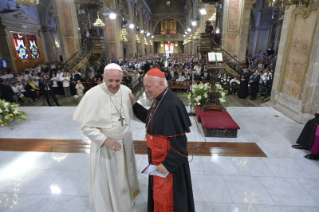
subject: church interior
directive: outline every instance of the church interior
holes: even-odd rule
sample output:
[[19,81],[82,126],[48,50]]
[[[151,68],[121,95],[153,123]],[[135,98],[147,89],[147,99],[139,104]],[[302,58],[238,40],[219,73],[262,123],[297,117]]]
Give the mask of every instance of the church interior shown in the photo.
[[[104,82],[101,74],[108,63],[116,63],[121,66],[123,74],[122,84],[130,88],[138,103],[147,108],[152,107],[153,101],[144,90],[143,76],[151,68],[158,68],[164,72],[170,88],[184,103],[192,125],[187,136],[188,154],[195,208],[199,212],[282,212],[318,212],[319,206],[319,156],[308,158],[309,150],[294,147],[303,130],[316,115],[314,129],[318,126],[319,98],[319,0],[65,0],[1,0],[0,6],[0,212],[68,211],[89,212],[96,211],[89,198],[90,139],[83,134],[80,123],[73,120],[73,115],[85,92]],[[136,198],[132,212],[147,212],[148,176],[140,172],[149,164],[145,132],[145,124],[133,119],[130,124],[135,152],[140,193]],[[7,113],[4,85],[12,88],[12,107],[19,107],[22,112]],[[205,96],[196,96],[196,89],[205,88],[206,83],[212,90]],[[219,120],[205,109],[205,106],[223,114]],[[246,73],[249,81],[244,92],[242,80]],[[52,82],[52,98],[45,86],[47,82]],[[219,128],[226,120],[230,120],[231,128]],[[319,143],[319,127],[311,139]],[[62,75],[68,77],[69,84],[62,80]]]

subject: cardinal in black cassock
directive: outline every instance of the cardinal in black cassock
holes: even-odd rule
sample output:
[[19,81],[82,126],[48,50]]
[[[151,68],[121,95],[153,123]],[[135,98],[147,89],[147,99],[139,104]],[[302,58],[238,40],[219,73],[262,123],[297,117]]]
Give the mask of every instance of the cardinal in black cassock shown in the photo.
[[249,77],[250,77],[247,69],[243,69],[244,73],[242,75],[241,73],[240,80],[240,84],[238,93],[238,97],[241,98],[246,98],[248,95],[248,87]]
[[292,147],[296,149],[305,149],[310,150],[311,154],[304,156],[308,159],[319,159],[318,143],[316,143],[318,139],[316,139],[316,135],[318,130],[319,120],[319,114],[317,113],[316,113],[314,118],[308,121],[304,127],[301,133],[296,142],[299,145],[293,145]]
[[187,146],[187,138],[185,134],[190,131],[191,123],[185,107],[182,101],[170,90],[165,82],[165,74],[158,69],[151,69],[145,76],[143,82],[145,87],[145,91],[151,99],[154,99],[153,105],[148,110],[135,101],[134,97],[130,93],[130,97],[133,105],[133,110],[137,118],[146,124],[148,153],[149,164],[157,165],[157,171],[163,174],[169,173],[165,179],[157,176],[149,176],[148,203],[148,212],[195,212],[188,157]]

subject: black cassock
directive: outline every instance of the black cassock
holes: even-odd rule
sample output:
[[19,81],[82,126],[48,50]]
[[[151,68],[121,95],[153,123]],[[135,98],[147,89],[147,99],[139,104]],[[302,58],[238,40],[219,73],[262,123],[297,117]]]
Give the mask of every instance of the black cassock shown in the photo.
[[[171,147],[165,159],[162,163],[169,172],[173,174],[173,190],[174,212],[195,212],[194,204],[189,165],[188,158],[184,156],[188,156],[187,145],[187,138],[185,134],[186,132],[190,132],[191,123],[185,107],[182,101],[169,89],[158,96],[149,110],[147,110],[138,103],[134,103],[133,110],[138,119],[139,119],[145,123],[149,123],[147,129],[148,135],[167,137],[170,143]],[[154,208],[154,204],[151,184],[153,177],[149,176],[148,197],[148,212],[153,212]],[[149,153],[149,164],[152,164],[152,159],[150,156],[152,152],[150,148],[148,148]],[[152,110],[156,110],[149,124],[150,115],[149,115]]]
[[315,117],[307,122],[302,131],[297,141],[295,142],[297,143],[309,150],[311,149],[314,143],[316,130],[318,125],[319,125],[319,117]]
[[[246,98],[248,95],[248,85],[249,77],[249,73],[243,73],[243,75],[242,73],[240,77],[239,81],[240,79],[240,84],[238,93],[238,97],[241,98]],[[241,81],[243,77],[244,80],[245,78],[245,81]]]

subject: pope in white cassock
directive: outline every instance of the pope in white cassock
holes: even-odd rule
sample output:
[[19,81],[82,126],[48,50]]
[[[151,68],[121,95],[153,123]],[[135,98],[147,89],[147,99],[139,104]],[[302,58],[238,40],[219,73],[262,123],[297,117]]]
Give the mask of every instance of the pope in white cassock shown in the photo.
[[78,106],[74,114],[74,120],[81,122],[83,133],[91,140],[90,159],[90,193],[90,203],[95,205],[96,212],[129,212],[134,205],[134,200],[140,191],[139,188],[133,143],[132,138],[132,133],[129,126],[130,121],[133,117],[132,105],[128,94],[132,92],[128,87],[121,85],[122,77],[122,72],[121,67],[116,64],[110,64],[105,67],[103,77],[105,82],[90,89],[84,96]]

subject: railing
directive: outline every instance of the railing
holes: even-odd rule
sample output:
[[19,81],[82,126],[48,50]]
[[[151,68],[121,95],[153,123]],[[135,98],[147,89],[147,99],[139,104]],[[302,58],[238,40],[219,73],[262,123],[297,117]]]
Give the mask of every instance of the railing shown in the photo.
[[62,66],[63,67],[71,61],[76,55],[80,53],[81,56],[85,54],[85,53],[89,53],[92,47],[92,45],[90,41],[90,39],[87,39],[79,50],[70,57]]
[[243,64],[241,63],[234,57],[224,49],[216,43],[214,39],[212,38],[211,38],[213,43],[224,52],[231,58],[236,61],[237,64],[235,64],[226,60],[224,60],[225,68],[226,66],[226,71],[233,75],[233,76],[237,77],[241,76],[240,75],[239,71],[238,71],[236,66],[243,66]]

